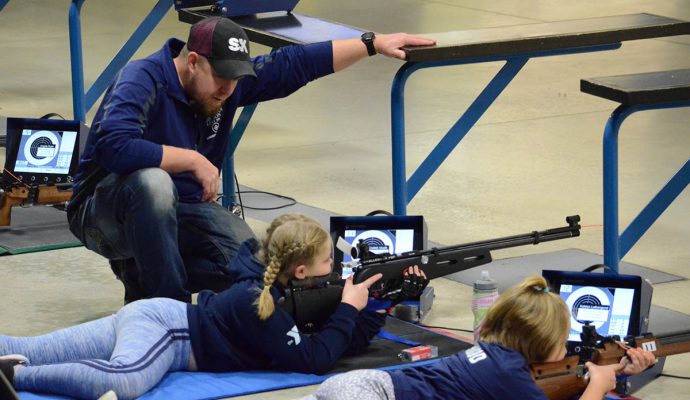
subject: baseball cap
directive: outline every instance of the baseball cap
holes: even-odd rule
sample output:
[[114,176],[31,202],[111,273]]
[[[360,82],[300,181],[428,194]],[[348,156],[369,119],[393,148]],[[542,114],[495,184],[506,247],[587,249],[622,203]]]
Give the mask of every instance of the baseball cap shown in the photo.
[[249,41],[243,29],[228,18],[220,17],[210,17],[197,22],[191,27],[187,44],[187,48],[207,58],[215,71],[221,78],[229,80],[239,79],[245,76],[256,78],[249,52]]

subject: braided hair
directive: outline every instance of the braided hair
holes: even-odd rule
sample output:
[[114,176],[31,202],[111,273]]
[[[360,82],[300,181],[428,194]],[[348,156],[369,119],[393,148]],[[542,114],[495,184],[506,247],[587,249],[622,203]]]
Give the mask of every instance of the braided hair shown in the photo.
[[318,222],[306,216],[299,214],[286,214],[278,217],[273,221],[267,230],[258,257],[266,267],[263,278],[263,288],[259,289],[259,295],[255,303],[257,307],[257,314],[261,320],[266,320],[274,313],[275,309],[273,298],[270,293],[270,288],[281,275],[291,279],[295,267],[302,265],[312,265],[319,251],[329,239],[329,235]]
[[569,312],[565,303],[558,295],[549,291],[547,283],[543,277],[536,275],[524,280],[517,285],[512,287],[502,294],[488,312],[480,334],[480,340],[489,343],[495,343],[520,352],[525,358],[528,364],[536,362],[543,362],[564,343],[570,328]]

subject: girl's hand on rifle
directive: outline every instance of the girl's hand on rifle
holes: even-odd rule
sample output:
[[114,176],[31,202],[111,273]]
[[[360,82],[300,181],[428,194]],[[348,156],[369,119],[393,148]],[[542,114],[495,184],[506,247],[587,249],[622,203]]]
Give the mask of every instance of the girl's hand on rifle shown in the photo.
[[403,300],[414,299],[419,297],[428,284],[429,280],[423,270],[416,265],[409,267],[403,274],[403,283],[401,289],[401,295],[404,297]]
[[618,374],[633,375],[641,372],[645,370],[656,363],[656,359],[653,353],[645,351],[640,348],[627,348],[626,352],[627,356],[622,358],[618,365]]
[[591,362],[587,362],[585,365],[589,373],[589,383],[583,394],[580,398],[580,400],[587,400],[594,399],[601,400],[607,392],[615,388],[616,382],[616,373],[619,366],[618,364],[614,364],[599,366]]
[[353,276],[350,276],[346,281],[342,293],[341,302],[346,303],[351,305],[360,311],[367,305],[369,294],[369,287],[379,280],[383,275],[379,273],[358,284],[353,284]]
[[402,282],[401,287],[395,291],[390,292],[385,295],[385,297],[391,300],[393,306],[403,301],[410,300],[415,300],[419,298],[428,284],[429,280],[423,270],[416,265],[409,267],[403,271]]
[[585,364],[589,372],[589,383],[580,400],[594,399],[600,399],[609,391],[615,388],[616,380],[616,375],[621,374],[631,375],[639,373],[645,370],[656,363],[655,356],[651,352],[643,350],[639,348],[627,348],[627,356],[622,358],[618,364],[612,364],[603,366],[599,366],[590,362]]

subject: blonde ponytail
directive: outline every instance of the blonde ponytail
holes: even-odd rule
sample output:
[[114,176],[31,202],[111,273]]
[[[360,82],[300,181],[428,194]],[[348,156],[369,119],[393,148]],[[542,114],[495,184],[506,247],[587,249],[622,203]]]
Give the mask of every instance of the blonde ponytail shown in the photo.
[[273,257],[266,267],[263,282],[264,285],[256,302],[257,308],[257,314],[260,320],[265,320],[273,314],[275,310],[275,306],[272,295],[270,293],[270,289],[278,276],[280,271],[280,263],[276,257]]

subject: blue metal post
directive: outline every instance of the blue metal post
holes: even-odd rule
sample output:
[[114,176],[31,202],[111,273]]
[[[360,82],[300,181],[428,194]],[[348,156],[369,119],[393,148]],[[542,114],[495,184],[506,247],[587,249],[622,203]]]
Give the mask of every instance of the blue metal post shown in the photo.
[[406,197],[407,190],[406,171],[405,136],[404,95],[404,89],[408,76],[418,68],[415,63],[405,63],[397,72],[393,80],[391,92],[391,118],[392,130],[391,134],[392,152],[392,181],[394,208],[394,214],[399,215],[406,215],[406,208],[408,201]]
[[611,272],[618,273],[620,261],[681,192],[690,184],[690,159],[682,167],[644,208],[628,226],[619,237],[619,229],[618,160],[618,134],[623,121],[632,114],[639,111],[670,108],[689,107],[690,102],[672,102],[674,103],[651,104],[636,106],[619,106],[612,114],[606,124],[604,132],[603,157],[603,181],[604,263]]
[[85,111],[83,102],[84,92],[83,65],[81,36],[80,19],[80,10],[85,0],[72,0],[70,5],[69,16],[70,55],[71,59],[72,92],[73,100],[73,109],[74,119],[85,123]]
[[222,174],[223,179],[222,184],[223,196],[221,202],[222,206],[227,208],[232,205],[235,201],[234,163],[234,153],[246,129],[257,106],[257,103],[244,107],[233,127],[230,134],[230,141],[228,149],[226,153],[223,165]]
[[85,0],[72,0],[69,16],[70,48],[71,59],[73,106],[74,118],[84,122],[86,113],[103,93],[118,72],[128,61],[172,6],[174,0],[159,0],[151,11],[145,18],[90,88],[85,94],[84,88],[82,47],[80,21],[80,10]]
[[153,8],[136,29],[108,65],[93,83],[86,93],[84,101],[85,109],[87,111],[92,108],[94,104],[112,82],[113,79],[120,70],[132,57],[137,50],[159,23],[168,11],[173,6],[173,0],[159,0]]

